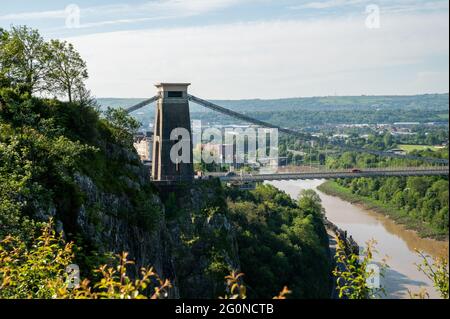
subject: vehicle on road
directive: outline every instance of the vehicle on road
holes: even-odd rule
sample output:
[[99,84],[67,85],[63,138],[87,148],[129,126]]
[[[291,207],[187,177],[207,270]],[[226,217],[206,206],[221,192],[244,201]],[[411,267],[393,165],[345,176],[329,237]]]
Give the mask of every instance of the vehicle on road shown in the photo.
[[229,172],[224,176],[228,177],[232,177],[236,176],[236,173],[234,172]]

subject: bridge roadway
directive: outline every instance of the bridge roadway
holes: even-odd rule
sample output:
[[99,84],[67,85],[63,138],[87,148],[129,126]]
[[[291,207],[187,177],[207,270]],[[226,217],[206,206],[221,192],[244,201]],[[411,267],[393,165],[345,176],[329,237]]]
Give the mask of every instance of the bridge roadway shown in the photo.
[[228,175],[211,175],[214,177],[218,177],[225,182],[255,182],[262,181],[285,180],[297,180],[320,179],[354,178],[365,177],[377,177],[424,176],[449,176],[449,166],[443,167],[418,167],[420,168],[413,167],[400,169],[388,168],[365,169],[360,171],[354,172],[350,170],[335,170],[311,172],[280,173],[268,174],[260,174]]

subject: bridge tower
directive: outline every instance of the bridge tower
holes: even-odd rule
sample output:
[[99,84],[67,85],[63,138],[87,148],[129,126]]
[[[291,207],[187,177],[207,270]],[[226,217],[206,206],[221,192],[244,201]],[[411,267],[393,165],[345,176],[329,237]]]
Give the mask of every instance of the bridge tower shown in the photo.
[[[194,174],[193,170],[192,139],[191,123],[190,119],[188,95],[187,90],[190,83],[158,83],[156,85],[160,97],[157,102],[155,117],[153,148],[153,155],[152,178],[157,181],[189,181],[193,179]],[[171,151],[173,146],[178,143],[182,143],[185,146],[183,151],[189,150],[189,160],[183,159],[177,155],[175,161],[171,158]],[[178,137],[178,140],[171,140],[171,134],[185,133],[189,133],[189,137]]]

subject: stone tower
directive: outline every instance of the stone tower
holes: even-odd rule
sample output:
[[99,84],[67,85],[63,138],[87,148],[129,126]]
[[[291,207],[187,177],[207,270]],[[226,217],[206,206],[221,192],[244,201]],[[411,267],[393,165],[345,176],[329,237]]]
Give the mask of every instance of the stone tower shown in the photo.
[[[155,117],[153,148],[153,155],[152,178],[157,181],[189,181],[193,179],[194,171],[193,173],[192,136],[188,96],[187,90],[190,83],[160,83],[156,85],[161,98],[157,101]],[[174,152],[172,148],[177,146],[183,145],[183,152]],[[189,151],[187,155],[186,150]]]

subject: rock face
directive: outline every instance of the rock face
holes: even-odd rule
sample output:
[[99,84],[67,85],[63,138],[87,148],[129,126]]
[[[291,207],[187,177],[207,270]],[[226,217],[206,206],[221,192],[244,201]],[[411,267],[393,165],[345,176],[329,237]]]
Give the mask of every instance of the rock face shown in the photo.
[[190,185],[176,190],[162,190],[162,196],[171,204],[167,212],[167,225],[172,241],[172,253],[174,264],[178,278],[178,282],[181,296],[188,296],[192,298],[216,298],[224,292],[224,277],[232,270],[240,269],[237,244],[233,228],[227,218],[227,210],[225,201],[221,193],[222,189],[218,180]]
[[97,159],[97,166],[87,163],[89,170],[78,170],[59,197],[55,195],[48,204],[35,203],[35,218],[39,220],[54,219],[56,228],[69,240],[82,247],[82,254],[76,256],[83,274],[88,275],[91,269],[108,261],[97,256],[128,252],[128,258],[135,263],[128,268],[131,276],[137,276],[141,267],[153,267],[161,278],[170,280],[174,288],[170,292],[170,298],[216,298],[224,293],[225,283],[224,277],[232,270],[240,270],[237,243],[234,230],[227,217],[228,211],[221,184],[218,180],[192,182],[167,188],[158,188],[149,181],[149,172],[140,163],[136,153],[129,149],[110,143],[105,143],[101,157]]
[[220,183],[206,182],[210,184],[191,184],[169,189],[160,189],[158,194],[149,194],[153,206],[158,208],[159,216],[150,228],[141,226],[139,222],[133,223],[123,217],[123,213],[131,210],[133,206],[126,195],[109,194],[100,190],[89,177],[77,174],[74,179],[84,196],[84,201],[76,213],[76,227],[81,234],[98,252],[129,253],[129,258],[136,263],[130,271],[131,275],[136,275],[141,267],[153,266],[159,275],[170,280],[174,287],[169,294],[171,298],[187,297],[192,298],[217,298],[224,290],[224,276],[231,270],[239,269],[237,246],[233,229],[226,216],[226,205],[221,193]]

